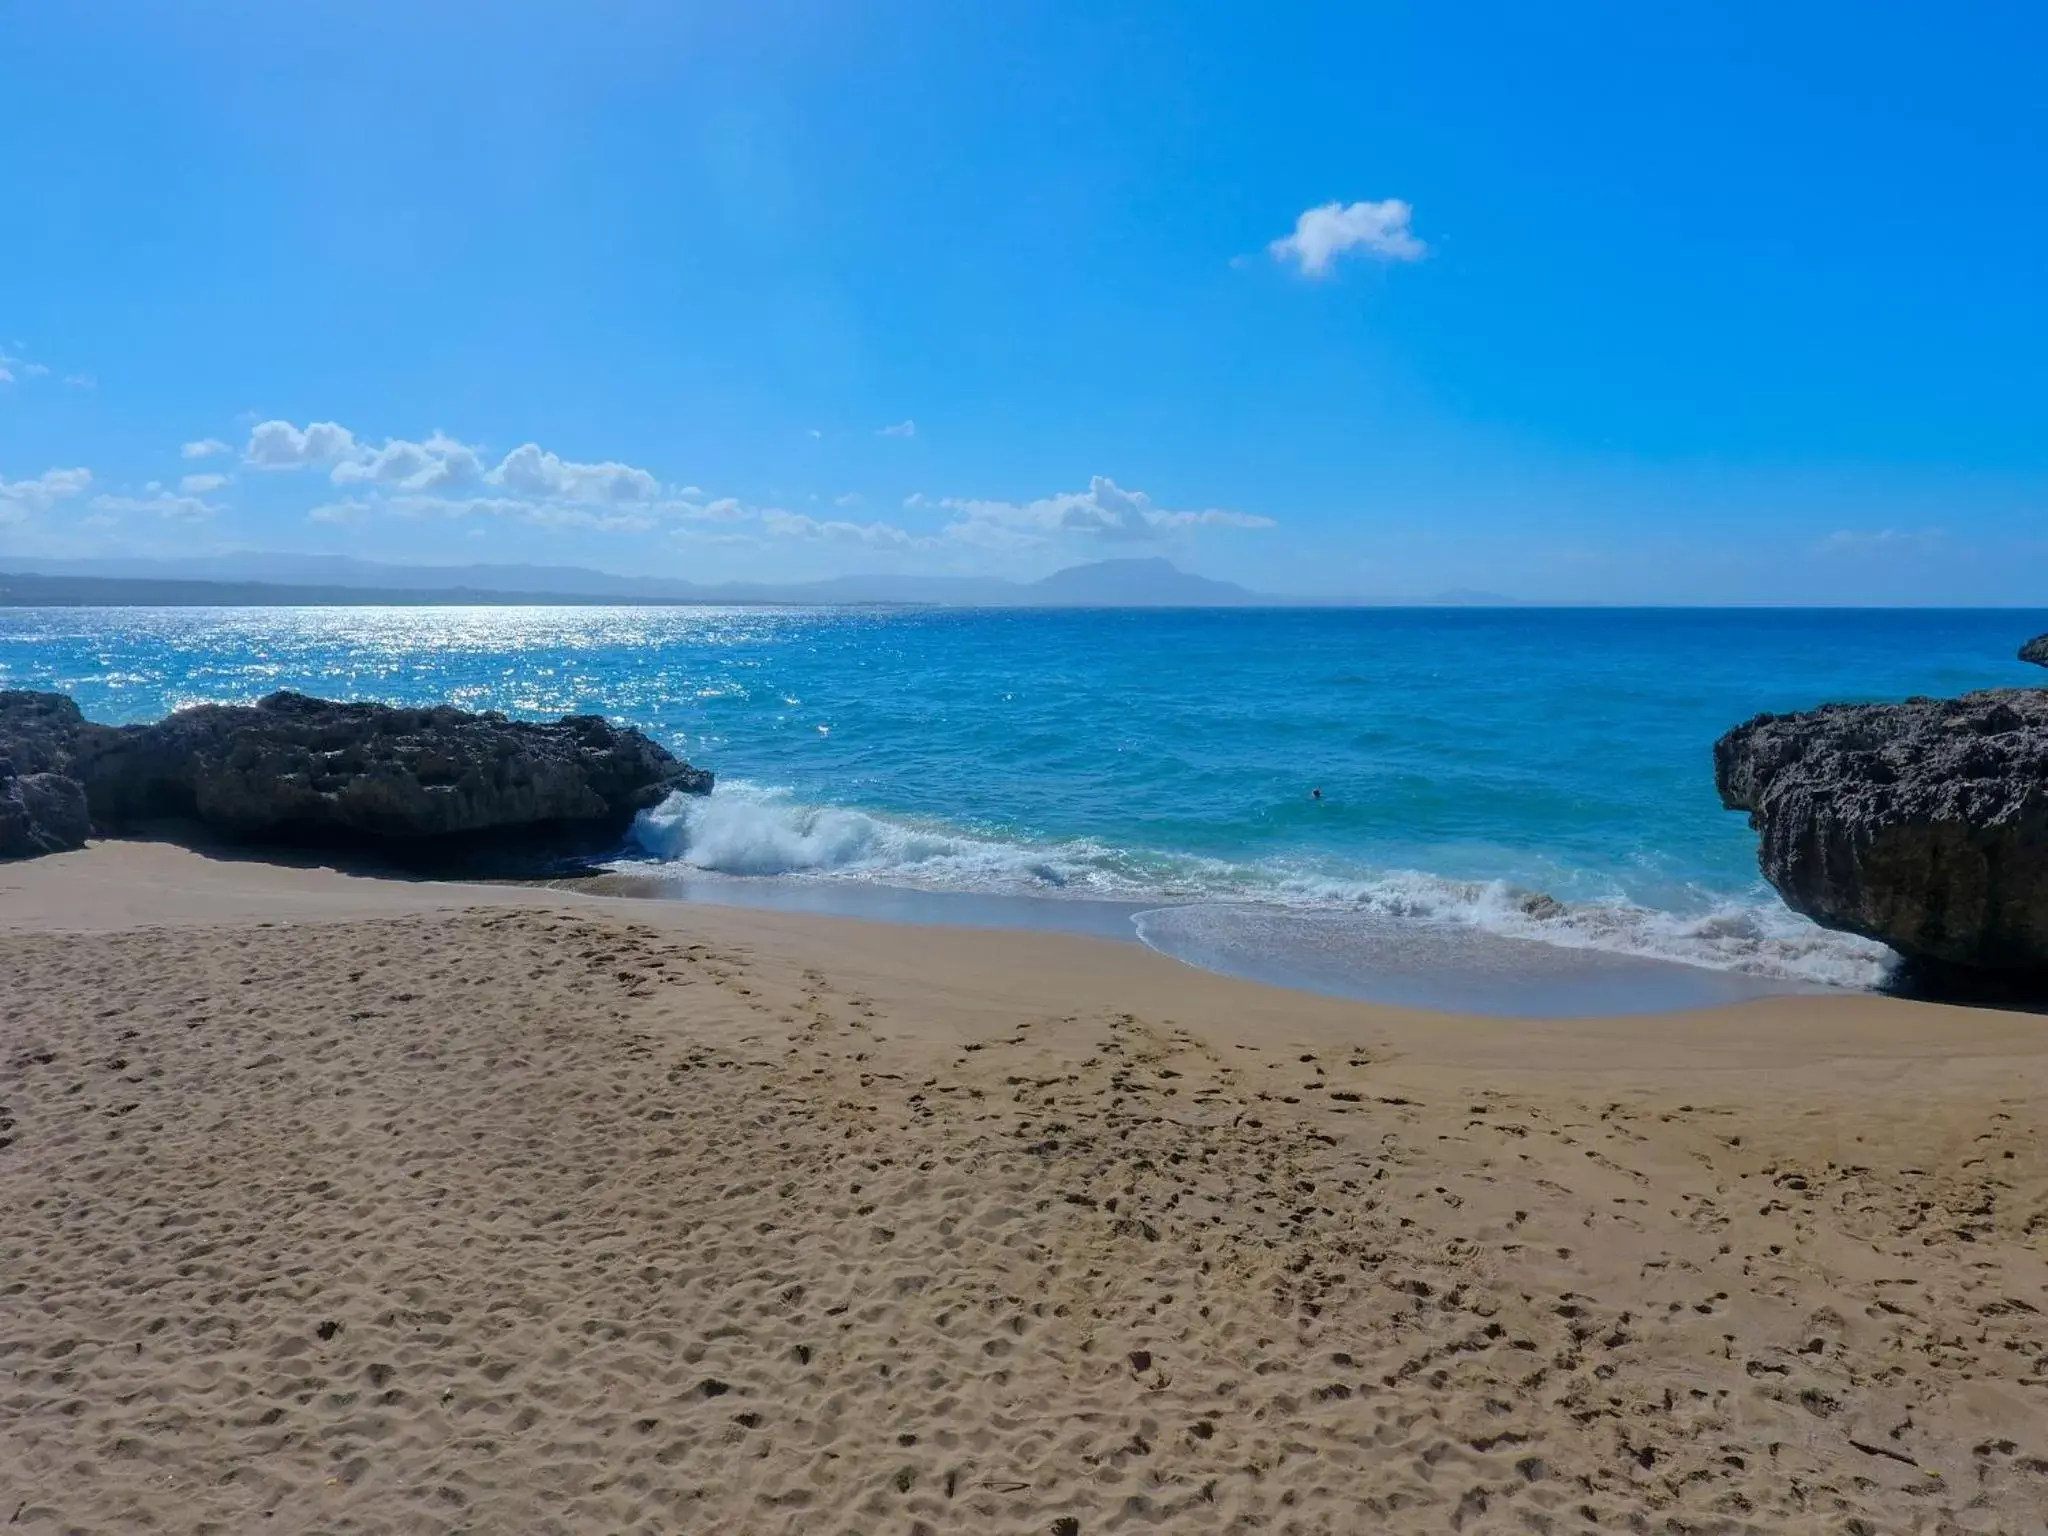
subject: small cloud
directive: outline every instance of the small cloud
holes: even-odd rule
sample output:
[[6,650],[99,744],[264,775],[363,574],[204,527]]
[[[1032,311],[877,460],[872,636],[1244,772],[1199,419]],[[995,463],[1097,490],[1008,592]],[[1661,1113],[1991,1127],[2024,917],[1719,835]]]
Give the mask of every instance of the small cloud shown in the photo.
[[823,435],[822,429],[813,428],[808,430],[807,435],[813,439],[821,439]]
[[849,508],[861,505],[864,499],[859,493],[849,492],[833,498],[833,505],[843,508]]
[[313,422],[302,429],[287,421],[271,420],[257,424],[253,429],[243,454],[244,462],[264,469],[288,469],[358,458],[363,454],[351,431],[333,422]]
[[[12,383],[20,379],[35,379],[49,376],[52,371],[50,366],[41,362],[28,360],[23,356],[0,349],[0,383]],[[24,345],[19,341],[14,341],[10,344],[18,350]]]
[[89,389],[96,387],[96,377],[89,373],[75,373],[65,376],[62,382],[67,386],[76,388]]
[[1271,517],[1219,509],[1181,510],[1157,507],[1145,492],[1124,489],[1107,476],[1093,476],[1086,491],[1057,494],[1021,504],[987,500],[945,498],[936,500],[916,494],[905,505],[941,507],[956,514],[956,521],[946,529],[947,536],[976,544],[1013,544],[1016,539],[995,537],[998,530],[1044,539],[1064,534],[1113,541],[1156,541],[1168,533],[1200,527],[1267,529],[1277,525]]
[[798,540],[817,540],[860,545],[872,548],[903,549],[931,547],[936,541],[915,536],[895,525],[879,522],[861,523],[839,520],[822,521],[808,516],[775,509],[765,509],[760,515],[761,524],[773,537]]
[[916,426],[914,420],[906,419],[902,422],[879,429],[878,435],[901,438],[914,438],[916,434]]
[[218,473],[199,473],[184,475],[179,482],[179,489],[187,494],[201,495],[218,490],[230,483],[230,476]]
[[1357,202],[1347,205],[1334,201],[1300,213],[1293,234],[1270,242],[1267,249],[1277,262],[1295,262],[1303,275],[1313,278],[1325,277],[1336,257],[1356,250],[1393,263],[1420,260],[1428,247],[1411,233],[1412,206],[1398,198],[1375,202]]
[[485,472],[477,450],[437,430],[422,443],[393,439],[374,452],[364,448],[363,456],[343,459],[333,467],[330,477],[336,485],[371,484],[390,486],[409,492],[459,489],[475,485],[485,480]]
[[21,522],[30,514],[45,511],[58,501],[76,497],[89,488],[93,479],[90,469],[79,467],[66,469],[50,469],[34,479],[10,482],[0,477],[0,524]]
[[684,500],[665,503],[661,509],[687,521],[731,522],[744,520],[748,515],[746,508],[736,498],[727,497],[701,503]]
[[659,483],[649,471],[617,462],[580,463],[564,460],[530,442],[514,449],[488,477],[490,482],[529,495],[602,502],[628,502],[652,500],[659,494]]
[[221,508],[198,497],[161,492],[155,495],[140,498],[108,495],[96,496],[90,504],[98,512],[115,515],[130,514],[146,514],[172,521],[200,521],[217,513]]
[[181,447],[181,456],[188,460],[198,460],[230,452],[230,445],[214,437],[201,440],[188,442]]

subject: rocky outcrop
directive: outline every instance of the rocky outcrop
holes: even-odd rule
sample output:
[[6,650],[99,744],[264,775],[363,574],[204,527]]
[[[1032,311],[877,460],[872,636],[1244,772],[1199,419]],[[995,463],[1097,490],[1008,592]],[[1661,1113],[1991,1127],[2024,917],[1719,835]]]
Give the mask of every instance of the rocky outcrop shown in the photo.
[[0,759],[0,859],[18,858],[82,848],[89,833],[89,817],[84,790],[77,780],[51,772],[16,774],[9,759]]
[[615,727],[598,716],[570,716],[551,723],[514,721],[494,712],[330,702],[294,693],[273,694],[253,706],[197,706],[147,726],[109,727],[85,721],[68,698],[16,691],[0,694],[0,750],[18,763],[79,785],[94,830],[110,835],[164,822],[189,823],[237,841],[354,846],[393,855],[431,858],[461,846],[594,848],[621,838],[634,816],[676,791],[708,793],[712,775],[683,763],[635,729]]
[[71,760],[89,727],[75,702],[65,695],[16,689],[0,690],[0,757],[10,761],[16,773],[68,772]]
[[68,772],[72,752],[85,723],[74,702],[64,696],[0,689],[0,860],[68,850],[83,846],[90,829],[83,787]]
[[2028,641],[2022,645],[2018,653],[2019,660],[2048,667],[2048,634],[2044,634]]
[[1715,747],[1716,782],[1724,806],[1746,811],[1760,836],[1759,867],[1787,904],[1824,925],[1876,938],[1923,968],[2048,980],[2048,690],[2004,689],[1944,700],[1920,698],[1893,705],[1832,705],[1801,714],[1759,716],[1723,736]]

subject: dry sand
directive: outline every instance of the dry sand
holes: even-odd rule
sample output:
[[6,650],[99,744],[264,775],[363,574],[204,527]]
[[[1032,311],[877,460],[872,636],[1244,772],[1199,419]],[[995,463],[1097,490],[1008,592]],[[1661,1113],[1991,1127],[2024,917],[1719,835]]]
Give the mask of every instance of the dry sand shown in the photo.
[[0,869],[0,1520],[9,1530],[919,1532],[2041,1531],[2048,1522],[2048,1020],[1867,999],[1807,998],[1635,1022],[1507,1023],[1373,1009],[1208,977],[1134,948],[1060,936],[920,930],[543,892],[372,882],[131,845]]

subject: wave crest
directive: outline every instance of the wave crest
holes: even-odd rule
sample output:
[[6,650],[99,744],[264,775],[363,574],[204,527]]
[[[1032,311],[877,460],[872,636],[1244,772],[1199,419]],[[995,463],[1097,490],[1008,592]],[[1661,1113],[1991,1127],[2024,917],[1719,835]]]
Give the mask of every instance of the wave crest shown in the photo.
[[[1277,861],[1249,864],[1123,849],[1083,840],[1033,846],[941,824],[797,801],[786,791],[726,780],[709,796],[673,796],[636,820],[632,841],[651,860],[718,875],[842,880],[927,888],[1203,905],[1206,923],[1267,923],[1291,913],[1322,918],[1344,914],[1459,926],[1568,949],[1600,950],[1798,983],[1867,988],[1880,984],[1894,957],[1872,941],[1820,928],[1761,890],[1755,900],[1704,901],[1695,913],[1663,911],[1623,900],[1567,902],[1502,881],[1468,881],[1408,870],[1335,873]],[[1139,921],[1139,934],[1150,942],[1174,924]]]

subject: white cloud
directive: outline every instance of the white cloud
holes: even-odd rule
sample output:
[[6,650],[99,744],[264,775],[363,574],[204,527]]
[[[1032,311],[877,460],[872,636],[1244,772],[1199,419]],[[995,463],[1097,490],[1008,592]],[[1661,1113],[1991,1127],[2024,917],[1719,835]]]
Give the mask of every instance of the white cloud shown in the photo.
[[96,378],[90,373],[75,373],[65,376],[63,383],[68,386],[88,389],[96,387]]
[[184,443],[181,449],[181,456],[188,460],[202,459],[230,452],[230,445],[216,438],[207,438],[201,440]]
[[850,508],[862,504],[864,498],[858,493],[849,492],[833,498],[833,505],[845,508]]
[[90,487],[93,478],[89,469],[78,467],[66,469],[50,469],[34,479],[10,482],[0,477],[0,523],[19,523],[31,514],[44,511],[58,501],[78,496]]
[[476,450],[437,430],[423,443],[393,439],[374,452],[364,449],[365,457],[344,459],[333,467],[330,478],[338,485],[369,483],[392,486],[407,492],[456,489],[479,484],[487,477]]
[[185,474],[178,483],[181,491],[190,494],[203,495],[220,489],[230,483],[230,476],[218,473]]
[[750,513],[737,498],[725,497],[706,502],[690,500],[671,500],[661,504],[660,511],[690,521],[730,522],[744,520]]
[[325,464],[359,458],[364,452],[348,429],[333,422],[313,422],[302,429],[287,421],[271,420],[259,424],[253,429],[244,453],[244,462],[266,469],[286,469]]
[[[437,430],[422,442],[393,438],[375,447],[336,422],[314,422],[302,428],[285,421],[267,421],[254,428],[243,454],[246,462],[265,469],[327,468],[334,484],[368,493],[313,509],[316,521],[356,521],[381,508],[406,516],[513,516],[535,524],[608,528],[650,528],[658,515],[717,518],[728,515],[721,503],[697,504],[697,488],[687,486],[664,501],[661,483],[647,470],[617,461],[577,462],[527,442],[504,456],[494,468],[487,468],[479,449]],[[591,506],[633,508],[631,514],[592,512]],[[207,444],[188,445],[187,455],[197,457]]]
[[902,438],[914,438],[916,434],[916,426],[914,420],[906,419],[902,422],[880,428],[877,435]]
[[1270,242],[1268,250],[1278,262],[1294,261],[1303,274],[1316,279],[1326,275],[1336,257],[1355,250],[1389,261],[1416,261],[1425,255],[1428,247],[1411,233],[1412,206],[1398,198],[1375,202],[1357,202],[1347,205],[1334,201],[1300,213],[1293,234]]
[[1219,509],[1177,510],[1157,507],[1144,492],[1124,490],[1107,476],[1093,476],[1087,491],[1057,494],[1021,504],[984,500],[911,498],[914,505],[936,505],[959,515],[947,534],[970,542],[1013,545],[1019,541],[988,538],[991,529],[1017,530],[1041,539],[1066,534],[1109,540],[1148,540],[1177,531],[1200,527],[1263,529],[1277,526],[1272,518]]
[[915,536],[895,525],[879,522],[863,523],[841,520],[819,521],[808,516],[775,509],[766,509],[760,513],[760,521],[768,533],[778,538],[802,540],[819,540],[878,548],[902,549],[931,547],[936,541]]
[[[0,348],[0,383],[12,383],[20,379],[32,379],[46,377],[52,372],[51,367],[45,363],[29,360]],[[12,345],[18,348],[22,346],[22,342],[14,341]]]
[[488,477],[490,482],[532,496],[584,501],[625,502],[652,500],[659,494],[659,483],[648,471],[618,462],[580,463],[564,460],[530,442],[513,450]]
[[198,521],[212,516],[221,509],[199,497],[160,492],[148,497],[101,495],[94,498],[90,505],[98,512],[112,515],[131,514],[146,514],[172,521]]

